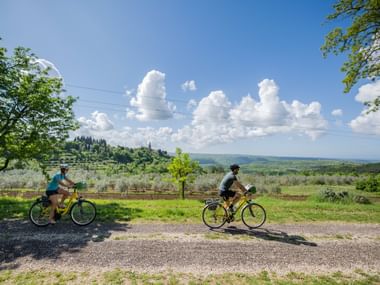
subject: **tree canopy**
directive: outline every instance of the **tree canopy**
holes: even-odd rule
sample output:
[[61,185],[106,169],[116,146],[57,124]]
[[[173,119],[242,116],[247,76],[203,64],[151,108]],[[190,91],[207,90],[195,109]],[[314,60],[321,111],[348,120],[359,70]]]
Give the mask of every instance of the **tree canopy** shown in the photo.
[[[343,24],[349,22],[348,27],[337,27],[328,33],[325,39],[325,43],[321,48],[325,58],[330,52],[336,55],[348,52],[348,59],[343,65],[341,69],[346,74],[343,82],[345,86],[344,91],[347,94],[360,79],[369,79],[375,81],[379,79],[380,71],[380,0],[338,0],[334,5],[335,12],[327,16],[327,21],[339,21]],[[367,105],[372,106],[374,111],[378,109],[380,105],[380,96],[372,102],[368,102]]]
[[108,144],[105,139],[96,139],[91,137],[81,136],[76,138],[72,141],[68,141],[63,145],[62,149],[53,156],[51,161],[46,163],[53,164],[57,164],[57,161],[63,161],[86,168],[90,165],[92,169],[108,165],[111,169],[113,174],[125,171],[131,174],[150,173],[164,173],[168,172],[167,167],[172,157],[165,151],[160,149],[156,150],[148,147],[131,148],[122,146],[113,146]]
[[75,101],[74,97],[62,95],[62,78],[49,76],[49,69],[39,64],[38,58],[29,49],[21,47],[15,48],[13,55],[8,57],[6,48],[0,47],[0,171],[6,169],[11,160],[26,160],[35,159],[39,161],[49,155],[63,142],[68,138],[68,132],[77,128],[78,124],[74,117],[72,108]]

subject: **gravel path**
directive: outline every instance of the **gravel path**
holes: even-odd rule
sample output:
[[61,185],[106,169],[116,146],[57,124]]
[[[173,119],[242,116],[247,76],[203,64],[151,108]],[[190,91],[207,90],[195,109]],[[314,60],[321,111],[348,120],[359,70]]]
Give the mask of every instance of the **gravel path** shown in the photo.
[[380,224],[346,224],[324,223],[302,224],[269,224],[258,230],[247,230],[242,224],[237,224],[212,231],[200,224],[193,225],[151,224],[94,224],[87,227],[78,227],[70,223],[62,223],[45,228],[38,228],[25,221],[0,221],[0,270],[7,269],[27,270],[32,269],[70,270],[74,267],[89,271],[103,271],[119,268],[141,272],[158,272],[166,270],[204,274],[230,271],[251,273],[267,270],[281,274],[293,271],[309,273],[348,272],[359,269],[369,272],[380,272]]

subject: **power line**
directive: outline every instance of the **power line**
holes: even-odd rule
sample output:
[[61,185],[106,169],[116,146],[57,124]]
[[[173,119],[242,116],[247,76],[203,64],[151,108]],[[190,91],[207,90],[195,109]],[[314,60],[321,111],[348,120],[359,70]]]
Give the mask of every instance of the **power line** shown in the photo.
[[[116,94],[120,95],[124,94],[124,92],[107,89],[103,89],[90,87],[82,86],[80,85],[66,84],[67,86],[75,88],[83,89],[101,92],[105,93]],[[188,102],[188,101],[169,97],[165,97],[165,99],[175,102],[189,103]],[[144,95],[139,95],[139,97],[144,98],[151,98],[156,100],[160,98],[158,98],[154,96]]]

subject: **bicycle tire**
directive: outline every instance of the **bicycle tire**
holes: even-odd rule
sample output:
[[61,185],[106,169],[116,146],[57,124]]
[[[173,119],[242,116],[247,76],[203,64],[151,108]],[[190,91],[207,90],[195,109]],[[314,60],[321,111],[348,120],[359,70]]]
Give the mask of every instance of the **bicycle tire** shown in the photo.
[[204,224],[210,228],[214,229],[222,227],[226,222],[227,220],[227,212],[226,210],[221,203],[215,202],[216,203],[211,203],[206,205],[203,210],[202,213],[202,219]]
[[44,227],[49,225],[50,205],[46,207],[47,206],[43,206],[43,202],[41,201],[37,201],[32,204],[32,205],[29,210],[29,220],[36,226],[40,227]]
[[265,223],[266,219],[266,212],[264,208],[260,205],[256,203],[248,203],[242,210],[241,215],[243,223],[249,228],[251,229],[260,227]]
[[75,224],[79,226],[84,226],[88,225],[94,221],[97,213],[95,205],[91,202],[87,200],[79,200],[73,204],[70,210],[70,215],[73,222]]

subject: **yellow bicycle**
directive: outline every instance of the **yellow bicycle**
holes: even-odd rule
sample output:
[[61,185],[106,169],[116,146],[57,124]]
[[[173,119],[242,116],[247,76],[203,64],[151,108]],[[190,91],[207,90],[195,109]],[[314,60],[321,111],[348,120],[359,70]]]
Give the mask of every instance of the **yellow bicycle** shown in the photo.
[[[55,220],[59,219],[66,214],[70,214],[71,219],[73,223],[80,226],[84,226],[89,224],[93,222],[96,216],[96,209],[95,205],[91,202],[82,198],[79,194],[77,190],[86,188],[86,184],[83,182],[78,182],[73,186],[74,191],[73,191],[65,208],[56,208],[55,216]],[[51,207],[51,202],[47,196],[43,195],[43,196],[37,199],[32,205],[29,211],[29,218],[32,223],[39,227],[49,226],[49,218]]]
[[206,200],[206,204],[203,209],[202,216],[203,223],[210,228],[220,228],[227,222],[229,223],[233,221],[235,214],[241,210],[241,218],[244,224],[250,229],[255,228],[259,228],[265,223],[266,219],[266,212],[263,207],[247,197],[248,194],[257,192],[255,187],[251,187],[251,189],[243,194],[237,204],[236,210],[232,212],[229,209],[227,210],[224,204],[227,202],[221,199],[213,200]]

